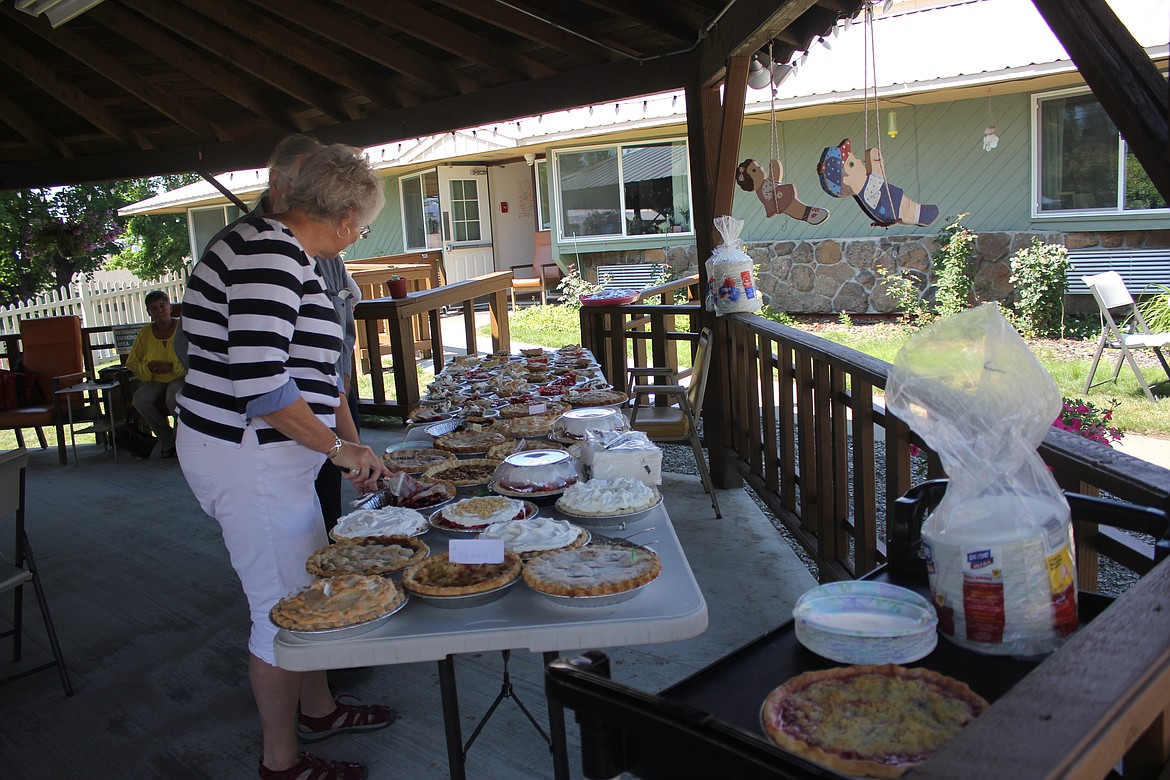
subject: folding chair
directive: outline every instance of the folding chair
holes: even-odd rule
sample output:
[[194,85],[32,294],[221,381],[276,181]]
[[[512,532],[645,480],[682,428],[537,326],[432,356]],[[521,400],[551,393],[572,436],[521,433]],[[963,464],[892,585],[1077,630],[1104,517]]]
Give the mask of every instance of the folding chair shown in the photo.
[[67,697],[73,695],[71,683],[35,563],[32,550],[25,531],[25,498],[27,449],[21,448],[0,455],[0,518],[15,514],[15,553],[12,563],[0,554],[0,592],[14,591],[13,629],[0,634],[0,638],[13,636],[13,663],[21,661],[23,609],[23,588],[31,580],[55,660],[2,678],[0,684],[10,682],[56,666]]
[[[1160,348],[1170,345],[1170,333],[1152,334],[1120,275],[1112,270],[1100,274],[1083,276],[1082,280],[1090,289],[1100,309],[1102,325],[1102,332],[1084,388],[1084,392],[1107,381],[1117,381],[1123,361],[1128,362],[1148,398],[1153,402],[1157,400],[1145,379],[1131,351],[1135,349],[1153,349],[1168,379],[1153,383],[1157,385],[1170,380],[1170,367]],[[1120,354],[1110,379],[1093,382],[1097,368],[1105,348],[1120,350]],[[1118,314],[1121,324],[1114,317],[1114,312]]]
[[[689,442],[692,446],[704,489],[709,494],[716,518],[722,518],[710,474],[704,459],[696,422],[701,414],[710,360],[711,328],[703,328],[699,337],[688,388],[678,384],[636,384],[640,380],[671,377],[672,369],[651,367],[629,369],[630,422],[632,429],[644,432],[653,442]],[[649,395],[676,400],[676,406],[643,406],[638,403]]]

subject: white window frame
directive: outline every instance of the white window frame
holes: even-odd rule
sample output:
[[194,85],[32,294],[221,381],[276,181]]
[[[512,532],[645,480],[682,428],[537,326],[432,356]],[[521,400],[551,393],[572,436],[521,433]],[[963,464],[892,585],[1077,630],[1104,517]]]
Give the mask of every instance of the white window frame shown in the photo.
[[1045,220],[1094,217],[1118,218],[1151,217],[1164,217],[1170,212],[1170,208],[1150,209],[1125,209],[1125,171],[1127,144],[1118,130],[1118,164],[1117,177],[1118,199],[1113,208],[1102,208],[1047,210],[1041,210],[1042,152],[1041,112],[1042,104],[1050,100],[1073,96],[1091,94],[1089,87],[1083,86],[1031,94],[1031,150],[1032,159],[1031,174],[1031,217],[1035,220]]
[[[673,236],[672,240],[685,236],[694,236],[694,224],[693,189],[691,185],[692,173],[690,169],[689,140],[685,135],[658,138],[638,139],[617,143],[585,145],[552,150],[553,164],[549,184],[549,192],[558,242],[579,243],[643,242],[667,235]],[[626,147],[648,146],[667,143],[671,144],[681,142],[686,153],[687,165],[687,201],[691,216],[689,231],[669,234],[627,234],[624,216],[625,208],[625,181],[622,175],[623,159],[622,150]],[[597,236],[568,236],[564,234],[564,225],[561,214],[560,155],[578,152],[602,150],[616,149],[619,175],[618,195],[619,199],[618,211],[622,228],[622,233]]]
[[[197,262],[203,251],[196,245],[199,238],[195,226],[195,213],[221,211],[224,221],[220,230],[241,217],[245,212],[234,204],[222,204],[220,205],[188,208],[186,213],[189,241],[189,248],[192,256]],[[213,238],[216,233],[212,233],[207,239]]]
[[[539,158],[534,161],[534,179],[533,183],[535,195],[536,209],[536,230],[540,232],[551,230],[556,212],[552,208],[552,201],[554,197],[554,183],[551,177],[551,170],[547,158]],[[543,169],[548,185],[548,197],[550,202],[546,203],[541,194],[540,187],[541,173]],[[545,220],[547,214],[549,218]],[[547,221],[548,228],[545,227]]]
[[[420,180],[427,175],[433,175],[438,179],[438,168],[430,168],[398,177],[399,199],[403,250],[407,252],[440,250],[443,244],[441,223],[439,228],[438,239],[435,246],[410,246],[409,241],[410,233],[406,218],[406,198],[404,190],[405,181],[416,179]],[[424,235],[432,235],[424,230]],[[425,193],[425,188],[419,190]],[[425,220],[425,207],[423,212]],[[442,218],[440,213],[440,222]]]

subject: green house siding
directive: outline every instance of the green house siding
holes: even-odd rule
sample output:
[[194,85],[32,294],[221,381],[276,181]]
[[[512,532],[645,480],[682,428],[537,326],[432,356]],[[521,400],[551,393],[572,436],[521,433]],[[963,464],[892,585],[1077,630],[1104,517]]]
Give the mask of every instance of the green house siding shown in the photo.
[[386,179],[384,184],[386,201],[383,209],[372,223],[370,235],[365,239],[354,243],[346,252],[346,260],[357,260],[401,253],[405,251],[402,230],[402,210],[397,176]]

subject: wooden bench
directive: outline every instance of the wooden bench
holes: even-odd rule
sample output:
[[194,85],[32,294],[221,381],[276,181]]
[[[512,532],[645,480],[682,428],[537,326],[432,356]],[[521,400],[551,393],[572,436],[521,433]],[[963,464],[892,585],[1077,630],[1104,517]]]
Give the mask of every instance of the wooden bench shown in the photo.
[[648,264],[631,264],[600,266],[596,268],[597,280],[603,289],[629,289],[642,290],[659,282],[663,277],[665,270],[665,265],[657,263]]

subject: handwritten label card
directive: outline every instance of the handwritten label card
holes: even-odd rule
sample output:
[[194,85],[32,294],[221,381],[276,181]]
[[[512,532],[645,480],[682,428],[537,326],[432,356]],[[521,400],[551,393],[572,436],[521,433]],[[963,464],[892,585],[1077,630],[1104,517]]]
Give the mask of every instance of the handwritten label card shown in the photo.
[[529,415],[536,415],[543,414],[547,412],[548,408],[546,403],[537,403],[529,406]]
[[495,539],[468,539],[464,540],[452,539],[449,543],[449,560],[454,563],[471,564],[481,564],[502,563],[504,559],[504,545],[503,540]]

